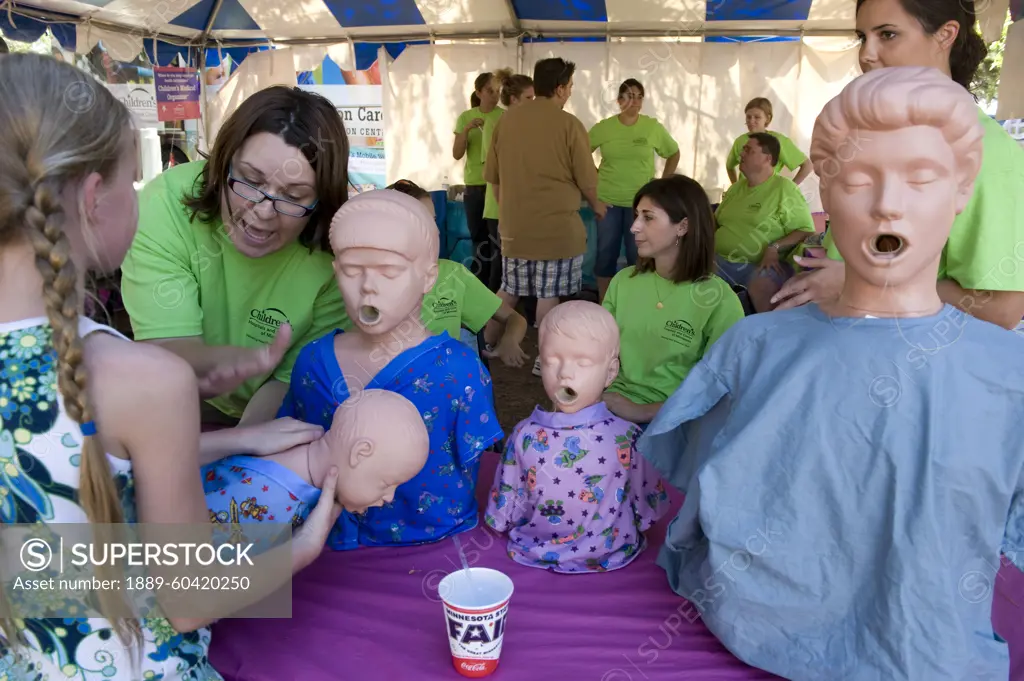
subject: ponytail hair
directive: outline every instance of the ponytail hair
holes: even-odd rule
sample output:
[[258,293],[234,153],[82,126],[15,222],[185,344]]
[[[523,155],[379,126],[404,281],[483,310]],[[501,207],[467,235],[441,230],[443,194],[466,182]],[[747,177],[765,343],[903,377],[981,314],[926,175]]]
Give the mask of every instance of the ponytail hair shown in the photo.
[[514,74],[512,70],[508,68],[504,68],[497,71],[493,74],[499,81],[501,87],[500,92],[500,100],[503,106],[507,107],[511,105],[511,101],[513,97],[520,98],[526,90],[533,88],[533,78],[522,74]]
[[[947,22],[954,21],[959,24],[959,30],[950,51],[949,64],[952,79],[966,89],[970,90],[976,74],[988,51],[987,46],[976,28],[976,9],[974,0],[899,0],[904,10],[919,22],[926,34],[933,35]],[[866,0],[857,0],[856,7],[858,11]]]
[[474,79],[474,90],[471,94],[470,98],[471,108],[475,108],[481,105],[481,101],[477,93],[486,86],[495,75],[490,72],[482,72]]
[[[35,265],[43,281],[43,297],[52,334],[51,344],[57,355],[58,386],[66,413],[81,425],[91,422],[95,416],[87,392],[88,379],[83,359],[83,343],[79,333],[80,298],[78,284],[81,265],[73,262],[71,243],[65,230],[64,190],[94,173],[111,178],[134,134],[128,110],[98,81],[67,63],[32,53],[8,54],[0,60],[0,246],[28,241],[36,253]],[[77,502],[93,524],[123,523],[120,495],[108,465],[103,447],[96,436],[83,437]],[[106,592],[99,594],[99,610],[126,646],[142,641],[139,621],[114,617],[113,613],[126,613],[126,603]],[[12,644],[17,640],[15,622],[5,618],[0,624]]]

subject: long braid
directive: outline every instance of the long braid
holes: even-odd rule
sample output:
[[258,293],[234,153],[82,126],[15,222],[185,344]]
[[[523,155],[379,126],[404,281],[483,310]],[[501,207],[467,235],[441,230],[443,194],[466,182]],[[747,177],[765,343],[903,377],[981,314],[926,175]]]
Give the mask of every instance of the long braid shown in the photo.
[[[87,393],[87,375],[83,359],[83,343],[79,333],[79,297],[78,272],[71,258],[71,244],[61,226],[63,210],[54,193],[43,181],[37,181],[33,193],[33,200],[24,213],[27,234],[36,254],[36,266],[43,280],[43,293],[48,317],[52,330],[52,341],[58,355],[58,383],[65,409],[71,418],[81,424],[92,421],[93,417]],[[87,436],[83,438],[78,495],[78,502],[94,525],[123,524],[124,518],[117,488],[98,437]],[[138,620],[121,617],[108,617],[112,627],[125,645],[141,641],[141,629]],[[125,613],[123,600],[107,592],[100,592],[100,610],[106,613]],[[114,539],[106,529],[97,527],[95,531],[95,541],[108,542]],[[110,569],[101,567],[97,571],[103,579],[118,578],[122,575],[103,574]]]

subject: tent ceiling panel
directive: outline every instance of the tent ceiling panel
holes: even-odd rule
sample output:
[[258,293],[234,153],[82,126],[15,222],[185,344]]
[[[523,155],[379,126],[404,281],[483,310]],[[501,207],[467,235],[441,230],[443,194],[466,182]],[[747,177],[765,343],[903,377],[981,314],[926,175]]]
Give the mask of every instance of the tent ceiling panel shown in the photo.
[[521,30],[555,35],[559,33],[601,36],[629,31],[699,34],[705,32],[748,30],[762,33],[852,29],[854,0],[296,0],[287,3],[280,0],[14,0],[13,8],[57,12],[152,35],[159,33],[198,39],[209,29],[212,39],[255,38],[277,40],[306,40],[337,38],[370,39],[381,36],[399,40],[481,33],[514,35]]

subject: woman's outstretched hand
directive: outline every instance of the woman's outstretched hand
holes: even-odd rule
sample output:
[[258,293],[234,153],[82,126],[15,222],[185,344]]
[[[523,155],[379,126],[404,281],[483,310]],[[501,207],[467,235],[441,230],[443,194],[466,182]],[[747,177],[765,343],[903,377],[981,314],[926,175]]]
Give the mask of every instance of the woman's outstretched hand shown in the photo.
[[205,399],[212,398],[232,392],[251,378],[270,373],[280,364],[291,344],[292,330],[289,324],[281,324],[276,333],[272,343],[258,348],[239,348],[237,353],[229,360],[220,364],[202,376],[198,377],[200,396]]

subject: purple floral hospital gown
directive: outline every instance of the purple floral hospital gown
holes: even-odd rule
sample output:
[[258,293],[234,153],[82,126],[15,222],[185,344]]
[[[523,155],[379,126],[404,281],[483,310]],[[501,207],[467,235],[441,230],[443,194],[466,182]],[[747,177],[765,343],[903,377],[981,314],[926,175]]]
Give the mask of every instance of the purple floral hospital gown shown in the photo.
[[644,532],[669,509],[668,497],[658,473],[636,452],[635,444],[640,432],[636,425],[614,416],[602,401],[573,415],[536,409],[529,418],[519,423],[508,441],[501,465],[495,477],[484,521],[496,531],[509,533],[508,555],[518,563],[565,573],[601,572],[626,566],[645,548]]

